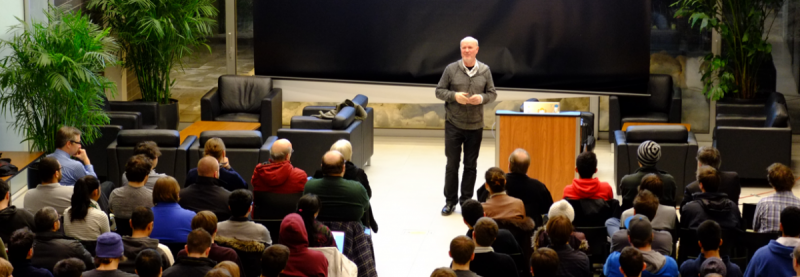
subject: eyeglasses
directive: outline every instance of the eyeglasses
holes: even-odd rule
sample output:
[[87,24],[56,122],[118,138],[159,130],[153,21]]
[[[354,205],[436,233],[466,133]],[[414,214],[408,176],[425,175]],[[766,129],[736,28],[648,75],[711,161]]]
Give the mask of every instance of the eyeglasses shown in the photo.
[[75,144],[82,145],[82,142],[78,141],[71,140],[70,142],[74,143]]

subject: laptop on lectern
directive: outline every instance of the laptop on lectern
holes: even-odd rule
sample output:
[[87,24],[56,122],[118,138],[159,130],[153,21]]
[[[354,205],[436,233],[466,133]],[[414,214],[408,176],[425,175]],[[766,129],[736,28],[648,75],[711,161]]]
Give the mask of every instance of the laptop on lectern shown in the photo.
[[560,113],[560,107],[559,102],[523,102],[523,113]]

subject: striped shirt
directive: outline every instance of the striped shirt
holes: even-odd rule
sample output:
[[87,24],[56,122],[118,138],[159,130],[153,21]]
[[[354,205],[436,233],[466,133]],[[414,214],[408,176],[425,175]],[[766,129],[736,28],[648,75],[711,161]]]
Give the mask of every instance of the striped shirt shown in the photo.
[[97,206],[96,202],[92,200],[93,207],[90,207],[84,220],[79,220],[71,221],[70,213],[71,207],[66,209],[63,214],[64,218],[64,229],[65,235],[83,241],[95,241],[99,235],[110,231],[109,221],[107,215],[103,212],[95,207]]
[[783,209],[790,206],[800,207],[800,199],[793,195],[792,191],[782,191],[761,199],[757,204],[753,221],[754,223],[753,228],[757,233],[774,232],[780,232],[780,214]]

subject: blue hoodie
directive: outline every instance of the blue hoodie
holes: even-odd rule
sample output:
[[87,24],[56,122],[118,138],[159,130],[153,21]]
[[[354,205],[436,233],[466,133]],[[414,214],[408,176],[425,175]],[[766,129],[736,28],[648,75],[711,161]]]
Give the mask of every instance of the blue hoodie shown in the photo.
[[792,257],[790,255],[794,249],[793,247],[785,246],[779,243],[775,240],[771,240],[769,244],[758,249],[749,263],[744,274],[745,277],[751,277],[762,276],[766,277],[787,276],[795,276]]
[[[642,252],[647,267],[642,272],[642,277],[679,277],[679,271],[677,263],[672,257],[666,256],[654,251],[647,252]],[[603,269],[603,274],[607,277],[626,277],[621,273],[619,259],[621,252],[614,252],[609,255]],[[656,257],[656,260],[649,259],[649,257]]]

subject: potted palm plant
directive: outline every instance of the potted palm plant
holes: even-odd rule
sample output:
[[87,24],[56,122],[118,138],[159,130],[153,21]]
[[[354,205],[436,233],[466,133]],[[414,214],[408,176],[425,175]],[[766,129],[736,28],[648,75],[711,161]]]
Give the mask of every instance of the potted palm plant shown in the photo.
[[54,152],[55,148],[55,134],[61,126],[74,126],[83,130],[82,140],[89,144],[100,136],[98,126],[107,124],[110,120],[102,109],[102,96],[108,89],[114,94],[115,84],[100,74],[107,67],[117,63],[118,46],[115,40],[109,36],[110,29],[103,29],[90,21],[89,16],[79,12],[67,13],[51,7],[51,12],[46,12],[47,22],[36,22],[29,26],[22,21],[11,30],[17,33],[10,40],[0,42],[0,46],[14,52],[0,61],[0,112],[16,115],[11,127],[24,136],[24,141],[30,141],[32,151]]
[[112,34],[120,41],[124,65],[135,72],[142,94],[142,101],[159,102],[159,128],[168,129],[177,129],[179,113],[177,100],[171,98],[171,87],[176,80],[170,76],[170,72],[176,64],[182,66],[182,59],[191,54],[194,48],[205,46],[211,52],[210,47],[205,43],[208,36],[212,35],[213,26],[217,23],[214,19],[218,12],[213,4],[214,0],[90,0],[88,9],[96,9],[100,11],[106,24],[112,29]]

